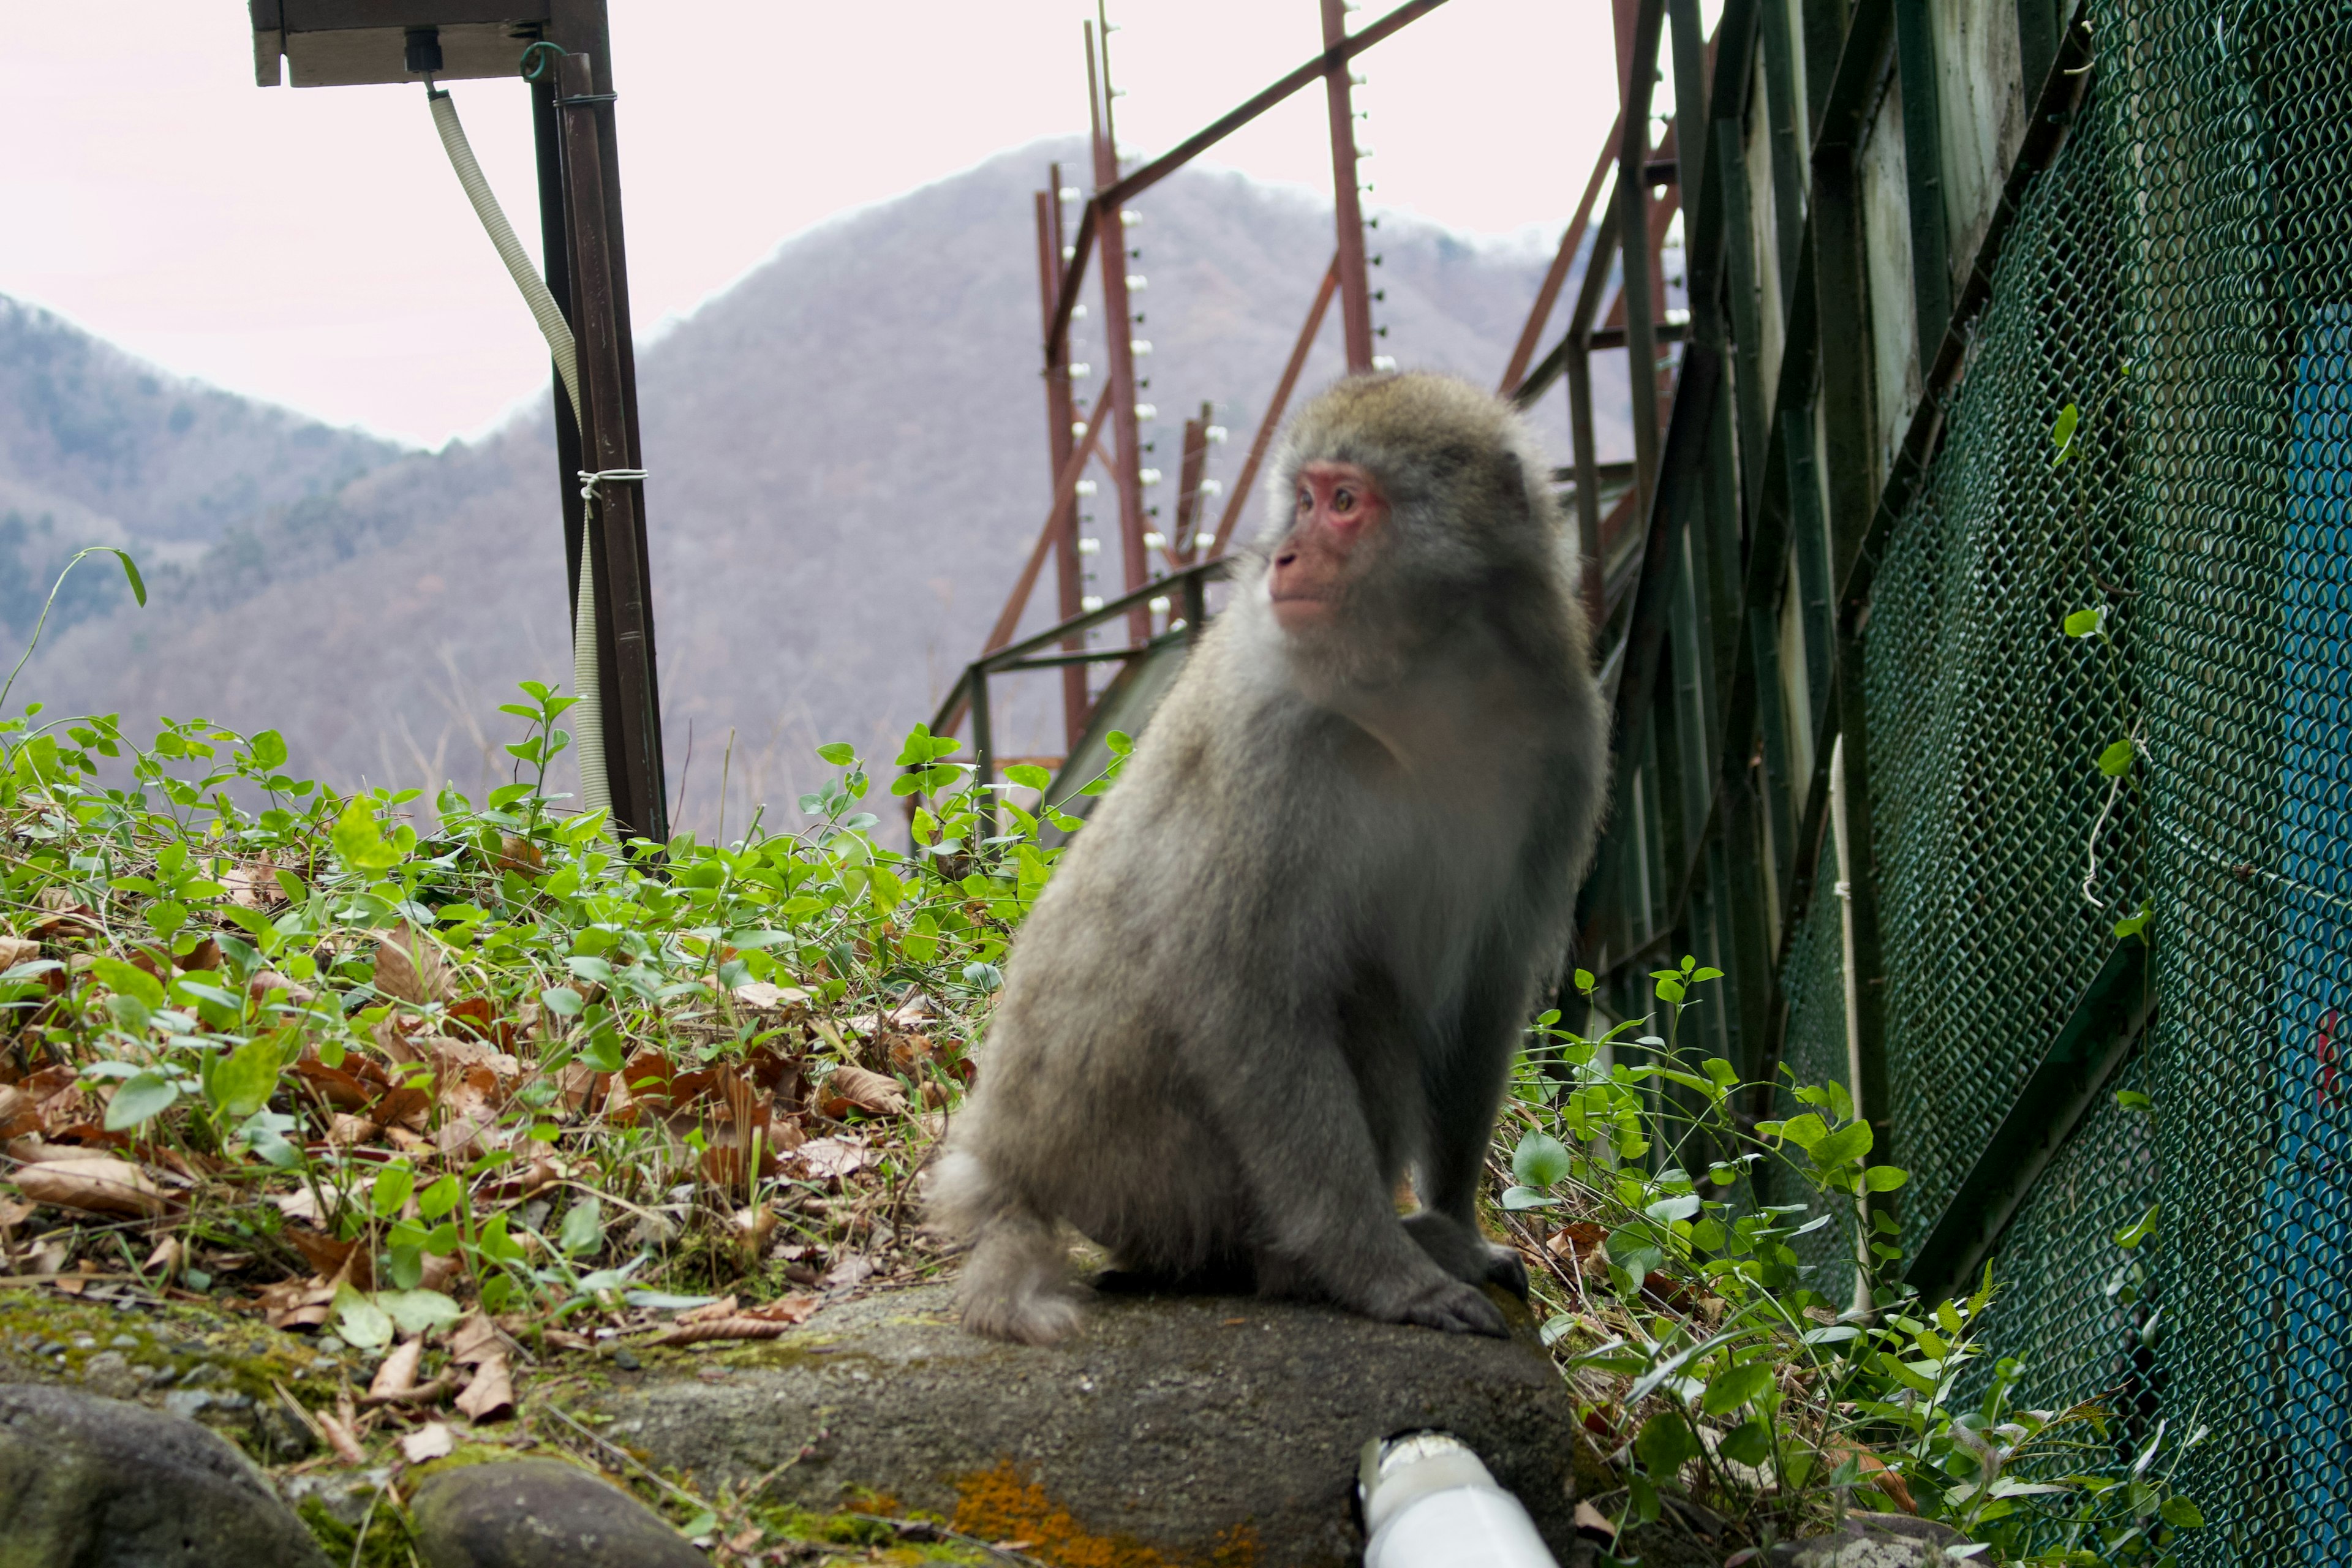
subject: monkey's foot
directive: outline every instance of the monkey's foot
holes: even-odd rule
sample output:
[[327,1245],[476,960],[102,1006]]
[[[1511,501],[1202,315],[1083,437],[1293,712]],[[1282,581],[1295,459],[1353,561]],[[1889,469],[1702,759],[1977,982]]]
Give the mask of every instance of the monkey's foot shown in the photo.
[[1502,1286],[1525,1300],[1530,1287],[1525,1265],[1513,1247],[1488,1240],[1484,1235],[1434,1210],[1423,1210],[1404,1220],[1405,1228],[1433,1260],[1456,1279],[1474,1286],[1491,1283]]
[[1499,1309],[1475,1287],[1450,1278],[1438,1280],[1408,1296],[1391,1310],[1370,1314],[1392,1321],[1417,1324],[1449,1332],[1470,1332],[1507,1339],[1509,1331]]

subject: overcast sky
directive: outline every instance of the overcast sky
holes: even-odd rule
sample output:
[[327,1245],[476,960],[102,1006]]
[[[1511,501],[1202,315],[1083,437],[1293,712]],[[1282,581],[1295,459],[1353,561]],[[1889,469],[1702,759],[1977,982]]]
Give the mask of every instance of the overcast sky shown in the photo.
[[[428,446],[489,428],[546,379],[544,347],[458,189],[433,132],[420,86],[263,90],[253,83],[249,25],[242,0],[113,0],[104,7],[14,5],[0,68],[0,292],[37,303],[165,367],[317,416]],[[1081,5],[1068,1],[612,0],[631,289],[641,335],[724,289],[791,236],[842,212],[887,199],[1033,140],[1087,129]],[[1395,207],[1473,234],[1559,233],[1614,111],[1613,54],[1606,0],[1454,0],[1361,58],[1373,208]],[[1117,0],[1110,8],[1119,141],[1155,154],[1320,49],[1317,0]],[[516,226],[536,252],[535,188],[527,101],[518,82],[453,83],[470,140]],[[1328,192],[1330,170],[1322,92],[1310,88],[1220,146],[1214,163]]]

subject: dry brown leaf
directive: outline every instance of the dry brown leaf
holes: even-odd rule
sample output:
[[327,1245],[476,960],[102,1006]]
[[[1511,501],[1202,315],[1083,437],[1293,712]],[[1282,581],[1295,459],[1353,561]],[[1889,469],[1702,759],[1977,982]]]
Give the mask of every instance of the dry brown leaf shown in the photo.
[[474,1375],[455,1401],[457,1409],[477,1423],[498,1420],[512,1414],[515,1402],[508,1360],[502,1347],[485,1356],[477,1366]]
[[770,983],[751,981],[735,986],[731,993],[737,1002],[756,1011],[789,1014],[804,1009],[811,999],[808,993],[797,987],[780,986]]
[[447,1003],[453,999],[454,989],[446,965],[434,940],[404,923],[381,934],[376,947],[375,989],[389,997],[420,1005],[431,1002]]
[[331,1278],[348,1275],[360,1289],[373,1289],[373,1253],[357,1240],[347,1241],[290,1223],[282,1228],[282,1237],[299,1251],[320,1276]]
[[544,852],[529,839],[514,835],[503,835],[499,850],[490,858],[492,866],[499,870],[530,873],[544,869]]
[[837,1068],[824,1082],[824,1112],[837,1121],[852,1108],[880,1115],[900,1115],[908,1109],[903,1089],[896,1079],[851,1064]]
[[307,1005],[316,999],[315,991],[273,970],[264,969],[256,973],[247,983],[248,994],[255,1000],[266,1000],[271,993],[282,993],[284,1001],[298,1007]]
[[420,1465],[449,1455],[455,1450],[457,1441],[455,1432],[447,1424],[436,1421],[428,1423],[401,1439],[400,1446],[404,1458],[410,1465]]
[[822,1283],[828,1289],[841,1289],[854,1286],[862,1282],[877,1271],[877,1266],[871,1258],[858,1253],[850,1253],[840,1258],[824,1277]]
[[0,1085],[0,1140],[12,1139],[41,1131],[41,1119],[29,1095],[16,1085]]
[[332,1313],[332,1302],[338,1288],[336,1281],[315,1279],[308,1280],[289,1280],[263,1288],[257,1298],[268,1326],[276,1330],[322,1325]]
[[599,1079],[604,1076],[585,1063],[573,1062],[562,1068],[557,1079],[558,1104],[567,1112],[576,1112],[593,1100]]
[[869,1162],[870,1152],[862,1140],[839,1135],[810,1140],[793,1151],[794,1163],[813,1179],[827,1181],[842,1180],[864,1168]]
[[84,1212],[152,1217],[165,1213],[171,1205],[151,1176],[138,1164],[108,1157],[84,1154],[74,1158],[47,1160],[17,1169],[11,1177],[25,1196],[39,1203]]
[[321,1411],[313,1413],[313,1417],[338,1460],[347,1468],[363,1467],[367,1462],[367,1456],[359,1443],[352,1426],[336,1415]]
[[1580,1275],[1593,1275],[1606,1269],[1608,1256],[1604,1243],[1606,1232],[1602,1226],[1588,1222],[1571,1222],[1554,1233],[1546,1242],[1546,1249],[1554,1257],[1573,1266]]
[[387,1089],[364,1113],[388,1131],[404,1128],[412,1132],[422,1133],[426,1124],[432,1102],[430,1093],[423,1088],[403,1086]]
[[415,1390],[425,1346],[422,1335],[398,1343],[385,1357],[370,1384],[365,1397],[371,1400],[386,1400],[407,1395]]
[[214,938],[207,936],[198,942],[185,954],[175,960],[180,970],[190,972],[207,972],[217,971],[223,963],[224,953],[218,943]]
[[1577,1531],[1606,1542],[1614,1540],[1617,1532],[1615,1525],[1609,1518],[1589,1501],[1579,1500],[1574,1510],[1574,1525]]
[[327,1134],[327,1142],[331,1147],[349,1148],[372,1142],[383,1133],[383,1127],[378,1123],[362,1116],[339,1112],[332,1116]]
[[278,868],[265,859],[251,866],[239,865],[230,868],[222,879],[234,903],[248,909],[264,910],[287,902],[285,892],[277,879]]
[[49,887],[37,895],[36,904],[44,913],[26,927],[26,934],[37,941],[47,942],[69,940],[96,934],[100,929],[94,909],[62,887]]
[[167,1280],[177,1276],[184,1256],[184,1247],[177,1236],[167,1236],[157,1244],[142,1265],[142,1272],[160,1275]]
[[35,941],[0,933],[0,972],[40,957],[40,943]]
[[685,1344],[717,1340],[755,1340],[779,1337],[814,1315],[821,1302],[814,1295],[795,1294],[753,1308],[738,1310],[734,1296],[680,1314],[669,1330],[651,1342],[657,1345]]
[[432,1133],[433,1143],[446,1157],[471,1162],[505,1146],[505,1137],[499,1127],[496,1113],[484,1108],[451,1117]]
[[778,1225],[778,1215],[772,1205],[761,1204],[742,1208],[732,1215],[730,1225],[737,1240],[755,1254],[767,1244]]
[[505,1350],[499,1328],[485,1313],[478,1309],[461,1319],[450,1332],[448,1352],[453,1362],[462,1365],[477,1364],[493,1355],[504,1356]]
[[29,1200],[16,1201],[0,1199],[0,1241],[5,1241],[16,1228],[32,1215],[38,1205]]

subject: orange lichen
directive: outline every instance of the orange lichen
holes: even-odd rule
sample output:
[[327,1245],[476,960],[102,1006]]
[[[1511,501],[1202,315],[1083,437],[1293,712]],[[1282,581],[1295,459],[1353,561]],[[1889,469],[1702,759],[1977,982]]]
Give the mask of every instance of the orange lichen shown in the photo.
[[953,1525],[957,1530],[990,1542],[1022,1542],[1018,1550],[1061,1568],[1255,1568],[1260,1546],[1254,1529],[1244,1522],[1220,1532],[1206,1553],[1199,1557],[1160,1550],[1127,1534],[1093,1534],[1008,1458],[992,1468],[961,1479]]

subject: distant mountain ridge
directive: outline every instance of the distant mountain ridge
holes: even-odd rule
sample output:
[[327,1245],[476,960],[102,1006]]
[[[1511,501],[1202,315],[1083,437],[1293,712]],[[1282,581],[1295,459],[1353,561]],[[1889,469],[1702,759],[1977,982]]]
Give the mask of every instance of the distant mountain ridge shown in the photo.
[[[1030,194],[1070,143],[1033,146],[797,236],[749,277],[639,347],[640,397],[667,745],[678,820],[712,826],[723,768],[732,826],[763,800],[783,814],[823,769],[811,753],[827,739],[889,749],[976,651],[1040,525],[1049,492]],[[482,788],[504,775],[498,703],[516,679],[564,677],[570,658],[551,426],[542,403],[484,441],[414,453],[163,377],[82,334],[81,372],[56,319],[0,305],[0,497],[40,486],[179,561],[144,613],[119,604],[45,645],[17,690],[78,710],[121,710],[133,731],[160,712],[284,731],[299,764],[331,781]],[[1191,169],[1156,187],[1129,240],[1150,283],[1135,334],[1153,341],[1145,396],[1164,411],[1148,462],[1174,473],[1182,417],[1207,397],[1234,436],[1209,470],[1230,483],[1331,252],[1328,206],[1234,174]],[[1374,238],[1386,352],[1491,385],[1507,356],[1547,258],[1389,218]],[[997,731],[1014,749],[1055,747],[1055,689],[1043,679],[1003,697]],[[1307,390],[1340,373],[1336,310],[1307,368]],[[1098,304],[1073,356],[1101,363]],[[1565,414],[1549,404],[1538,421],[1565,461]],[[1107,483],[1089,532],[1116,534]],[[57,387],[58,416],[23,388]],[[85,409],[104,439],[73,436]]]

